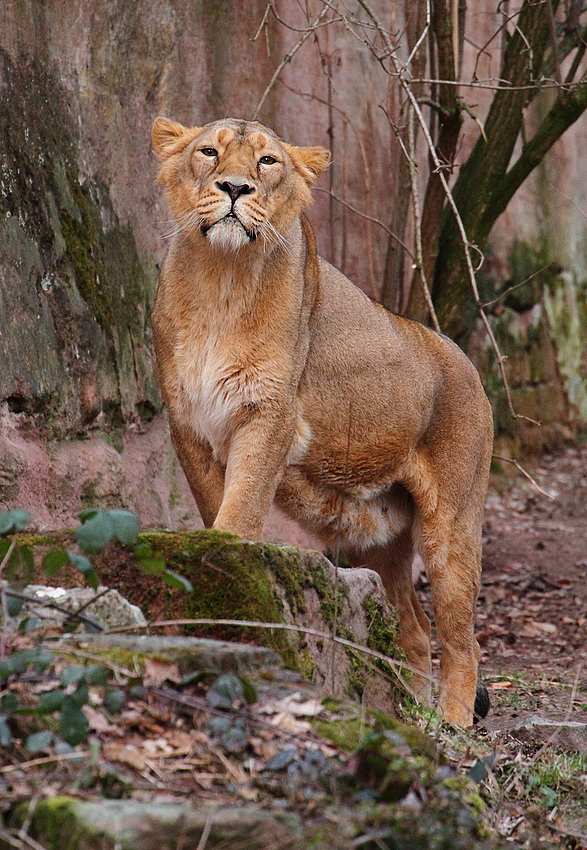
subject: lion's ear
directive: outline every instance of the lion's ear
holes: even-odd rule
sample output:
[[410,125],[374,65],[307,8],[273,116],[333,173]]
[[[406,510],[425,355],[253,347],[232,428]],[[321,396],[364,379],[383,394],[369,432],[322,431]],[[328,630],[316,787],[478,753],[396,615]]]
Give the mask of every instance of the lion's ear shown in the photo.
[[287,144],[283,144],[283,146],[291,158],[296,168],[309,186],[314,184],[329,165],[331,160],[330,152],[326,149],[320,146],[306,147],[298,147]]
[[191,141],[198,132],[198,128],[192,128],[188,129],[179,123],[164,117],[158,117],[154,123],[152,131],[152,139],[153,147],[159,159],[163,161],[173,154],[178,152],[187,144]]

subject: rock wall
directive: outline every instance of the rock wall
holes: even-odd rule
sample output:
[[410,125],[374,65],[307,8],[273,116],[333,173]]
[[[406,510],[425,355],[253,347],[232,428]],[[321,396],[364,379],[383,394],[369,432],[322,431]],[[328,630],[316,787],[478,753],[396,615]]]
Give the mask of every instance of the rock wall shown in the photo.
[[[299,7],[280,0],[266,17],[266,0],[237,4],[224,0],[107,0],[2,0],[0,12],[0,507],[29,507],[39,527],[68,525],[77,510],[87,504],[123,505],[138,511],[146,525],[194,526],[198,517],[170,447],[155,378],[149,319],[159,265],[164,254],[169,215],[154,182],[156,164],[150,149],[150,128],[155,115],[166,114],[188,124],[203,123],[226,114],[249,117],[259,109],[259,118],[293,143],[322,143],[333,149],[334,165],[317,190],[311,214],[321,251],[373,296],[378,294],[385,266],[401,153],[385,113],[400,121],[396,93],[381,65],[341,24],[317,29],[299,46],[307,19]],[[499,226],[489,271],[502,281],[511,265],[512,235],[522,226],[529,243],[548,242],[549,258],[557,259],[567,275],[564,291],[552,289],[543,306],[551,334],[557,334],[557,376],[577,420],[585,420],[584,362],[579,351],[587,260],[584,181],[575,180],[586,129],[577,127],[550,155],[546,164]],[[569,343],[565,308],[571,289],[580,321]],[[392,6],[391,30],[402,32],[407,20],[401,2]],[[292,525],[283,533],[280,519],[275,534],[300,543],[304,540]],[[389,4],[376,0],[371,5],[382,20],[389,20]],[[275,86],[267,87],[285,55],[292,55]],[[324,6],[310,3],[310,21],[315,21]],[[471,120],[466,145],[479,132]],[[555,202],[566,193],[572,205]]]

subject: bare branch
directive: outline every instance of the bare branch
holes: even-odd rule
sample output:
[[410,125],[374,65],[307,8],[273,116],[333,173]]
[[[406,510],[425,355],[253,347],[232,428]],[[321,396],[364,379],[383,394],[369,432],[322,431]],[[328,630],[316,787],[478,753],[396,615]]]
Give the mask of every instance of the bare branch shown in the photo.
[[269,0],[266,7],[263,17],[255,36],[251,38],[251,41],[254,42],[258,40],[263,29],[267,23],[269,13],[272,7],[272,0]]
[[431,297],[425,270],[422,246],[422,236],[421,219],[419,205],[419,195],[417,181],[417,166],[415,161],[414,118],[414,112],[413,107],[410,111],[408,127],[408,158],[411,187],[412,207],[414,223],[414,229],[416,248],[416,266],[419,275],[424,296],[435,330],[440,334],[441,330]]
[[330,190],[322,187],[314,187],[313,191],[326,193],[332,196],[336,202],[344,206],[351,211],[359,216],[380,226],[407,254],[413,262],[416,262],[416,257],[406,244],[379,219],[369,215],[360,210],[344,200]]
[[261,98],[252,116],[253,120],[258,120],[260,112],[267,98],[284,67],[288,64],[314,31],[321,25],[322,21],[326,14],[331,8],[331,4],[328,0],[324,0],[325,5],[320,13],[314,21],[303,34],[296,44],[283,59],[276,69]]
[[556,497],[553,496],[540,487],[533,477],[525,470],[517,460],[502,456],[497,455],[493,455],[494,459],[512,464],[532,483],[536,490],[550,500],[555,501]]
[[484,309],[492,306],[500,301],[508,294],[524,285],[543,272],[552,269],[555,264],[549,263],[529,276],[524,280],[516,284],[509,287],[493,300],[480,304]]

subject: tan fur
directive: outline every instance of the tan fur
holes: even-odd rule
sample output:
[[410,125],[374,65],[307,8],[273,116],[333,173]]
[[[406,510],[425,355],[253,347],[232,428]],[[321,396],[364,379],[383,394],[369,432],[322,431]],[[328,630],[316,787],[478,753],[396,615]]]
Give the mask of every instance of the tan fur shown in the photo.
[[287,512],[330,544],[340,539],[353,562],[378,570],[400,615],[400,638],[410,663],[423,674],[414,681],[420,698],[430,700],[430,626],[411,585],[411,564],[414,548],[422,554],[432,588],[435,619],[443,650],[439,706],[448,722],[470,725],[475,696],[478,648],[472,629],[480,576],[481,522],[492,444],[492,414],[476,371],[457,345],[423,326],[391,314],[374,304],[336,269],[317,256],[312,230],[301,211],[310,201],[310,187],[330,162],[325,149],[289,146],[260,124],[228,119],[190,130],[162,117],[153,126],[153,144],[161,163],[159,177],[178,225],[160,279],[153,321],[160,382],[168,408],[173,442],[206,525],[258,539],[273,498]]

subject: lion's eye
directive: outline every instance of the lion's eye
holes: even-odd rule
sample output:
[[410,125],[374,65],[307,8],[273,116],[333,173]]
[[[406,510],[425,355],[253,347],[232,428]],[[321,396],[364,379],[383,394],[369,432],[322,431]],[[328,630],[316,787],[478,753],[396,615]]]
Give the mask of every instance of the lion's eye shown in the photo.
[[276,163],[277,161],[274,157],[267,155],[260,157],[259,163],[265,165],[271,165]]
[[214,148],[210,147],[206,147],[200,150],[200,152],[204,155],[208,157],[216,157],[218,156],[218,152]]

